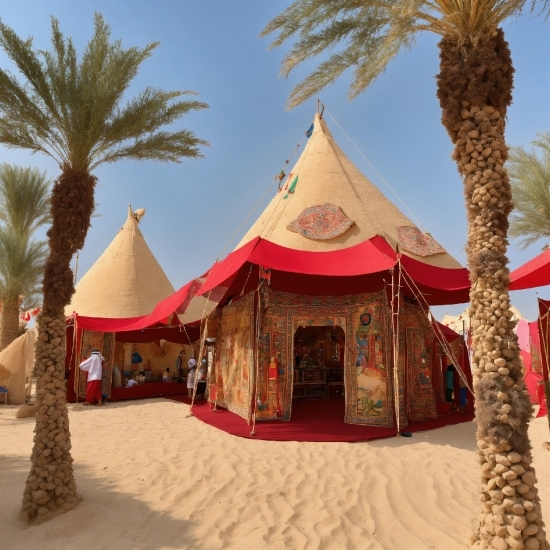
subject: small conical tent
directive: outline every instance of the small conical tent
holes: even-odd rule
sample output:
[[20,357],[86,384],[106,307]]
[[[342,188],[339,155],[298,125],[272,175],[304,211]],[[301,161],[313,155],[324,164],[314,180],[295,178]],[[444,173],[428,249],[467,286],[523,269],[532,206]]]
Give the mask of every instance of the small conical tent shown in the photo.
[[146,242],[139,228],[139,224],[129,206],[128,218],[109,246],[78,283],[71,302],[65,309],[67,317],[75,313],[80,316],[100,318],[133,318],[150,314],[158,302],[173,293],[174,289]]
[[[346,404],[345,422],[389,426],[436,417],[436,402],[444,400],[441,368],[442,356],[454,355],[447,342],[438,343],[434,333],[442,330],[427,320],[428,305],[468,302],[469,284],[468,272],[429,235],[418,228],[358,170],[337,145],[321,115],[316,114],[306,147],[273,199],[232,253],[212,267],[200,293],[206,296],[224,286],[228,290],[210,320],[209,334],[217,335],[215,368],[211,381],[211,396],[217,403],[248,419],[290,419],[292,397],[310,393],[327,396],[321,382],[344,385]],[[297,349],[297,333],[305,327],[328,327],[316,333],[320,343],[310,346],[304,360],[304,347]],[[311,348],[316,358],[325,355],[322,372],[301,373],[297,366],[312,362]],[[337,355],[325,354],[329,345]],[[455,349],[455,356],[462,356],[463,349]],[[343,369],[332,373],[329,365]],[[400,317],[391,316],[399,307]],[[464,341],[455,338],[458,348]]]

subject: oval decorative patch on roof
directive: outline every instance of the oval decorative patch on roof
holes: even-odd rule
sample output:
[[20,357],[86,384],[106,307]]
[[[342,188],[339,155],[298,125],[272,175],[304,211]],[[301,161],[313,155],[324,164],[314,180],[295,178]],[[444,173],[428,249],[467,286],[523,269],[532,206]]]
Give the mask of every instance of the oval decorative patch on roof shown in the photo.
[[287,227],[288,230],[302,234],[305,237],[314,240],[330,240],[342,234],[348,229],[356,223],[346,216],[340,207],[333,204],[327,203],[322,205],[315,205],[306,209],[294,220]]
[[445,251],[429,234],[421,232],[418,228],[409,226],[399,226],[397,229],[398,236],[403,249],[423,257],[441,253],[445,253]]

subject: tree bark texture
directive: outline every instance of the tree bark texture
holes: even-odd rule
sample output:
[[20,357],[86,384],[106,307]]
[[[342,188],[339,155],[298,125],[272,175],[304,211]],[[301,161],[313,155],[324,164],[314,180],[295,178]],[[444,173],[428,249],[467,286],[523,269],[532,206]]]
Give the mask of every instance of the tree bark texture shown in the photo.
[[70,265],[74,253],[83,246],[93,210],[96,179],[87,172],[64,167],[61,175],[53,186],[51,202],[52,224],[48,232],[49,254],[46,264],[43,284],[44,300],[42,312],[38,317],[38,338],[35,350],[36,400],[37,409],[34,445],[31,457],[31,469],[24,492],[21,515],[32,523],[40,523],[73,508],[81,498],[77,493],[73,474],[65,375],[65,321],[64,308],[69,303],[74,292],[73,275]]
[[19,318],[20,312],[18,298],[14,301],[5,301],[2,305],[2,310],[0,318],[0,352],[4,349],[19,336]]
[[509,153],[504,138],[504,124],[507,106],[512,102],[513,69],[508,45],[500,28],[489,38],[472,43],[446,37],[440,41],[440,72],[438,76],[438,96],[443,112],[442,120],[455,146],[453,157],[464,180],[464,190],[468,219],[468,242],[466,248],[471,281],[470,302],[470,315],[472,319],[472,371],[474,380],[478,454],[481,467],[481,496],[482,506],[471,542],[473,549],[548,549],[528,436],[528,424],[532,414],[532,407],[523,379],[523,375],[510,307],[507,249],[508,215],[513,207],[510,183],[504,165]]

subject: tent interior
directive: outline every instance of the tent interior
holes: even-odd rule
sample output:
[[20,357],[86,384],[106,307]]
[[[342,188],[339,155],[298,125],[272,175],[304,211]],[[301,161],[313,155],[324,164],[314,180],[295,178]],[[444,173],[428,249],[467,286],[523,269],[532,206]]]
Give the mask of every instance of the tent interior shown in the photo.
[[[102,392],[107,399],[114,400],[177,395],[186,392],[185,381],[187,374],[187,360],[197,356],[196,343],[200,337],[200,322],[183,325],[175,315],[171,319],[172,324],[157,323],[151,326],[140,329],[128,330],[131,326],[126,319],[97,319],[75,316],[69,319],[66,332],[67,338],[66,375],[68,379],[67,390],[67,401],[72,402],[82,401],[86,394],[86,377],[78,367],[81,361],[90,356],[92,349],[98,349],[104,358]],[[137,351],[143,360],[141,364],[131,364],[131,355]],[[176,360],[183,349],[182,371],[176,373]],[[136,380],[137,384],[131,387],[125,387],[129,379]]]

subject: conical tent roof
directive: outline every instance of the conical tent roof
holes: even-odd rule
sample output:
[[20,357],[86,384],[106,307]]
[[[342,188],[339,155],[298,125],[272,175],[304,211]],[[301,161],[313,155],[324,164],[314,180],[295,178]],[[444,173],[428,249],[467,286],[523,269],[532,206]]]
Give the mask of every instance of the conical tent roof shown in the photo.
[[[255,238],[260,237],[278,245],[296,250],[318,252],[342,250],[369,240],[378,235],[386,240],[394,250],[397,246],[402,253],[426,264],[449,269],[456,269],[462,266],[428,235],[424,235],[403,213],[370,182],[348,158],[336,143],[324,120],[317,113],[315,117],[313,131],[300,157],[292,169],[281,190],[275,197],[239,243],[237,250]],[[289,228],[306,209],[312,208],[305,223],[310,223],[327,204],[341,208],[350,227],[333,237],[319,240],[313,239]],[[294,191],[290,191],[297,177]],[[420,256],[412,251],[421,251]]]
[[106,250],[76,285],[76,290],[71,302],[64,312],[69,316],[74,313],[85,317],[118,318],[138,317],[150,314],[158,302],[162,300],[174,292],[174,288],[148,246],[130,207],[128,213],[128,219]]

